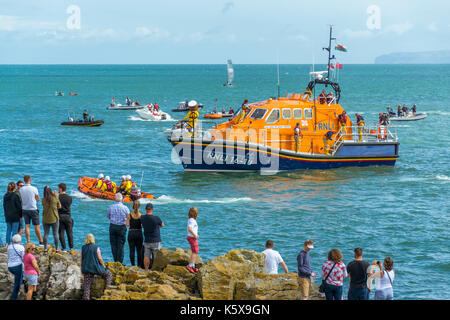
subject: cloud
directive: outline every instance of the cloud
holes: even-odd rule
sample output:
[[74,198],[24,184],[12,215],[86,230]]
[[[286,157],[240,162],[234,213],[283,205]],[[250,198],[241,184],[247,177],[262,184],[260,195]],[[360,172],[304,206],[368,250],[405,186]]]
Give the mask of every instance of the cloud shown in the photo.
[[20,17],[16,16],[12,16],[0,15],[0,31],[6,31],[11,32],[15,31],[36,30],[51,29],[57,28],[62,26],[61,23],[46,21],[42,21],[26,20]]
[[141,37],[150,40],[154,40],[167,39],[171,37],[171,33],[165,30],[161,29],[157,27],[149,27],[151,28],[141,26],[136,28],[135,33],[138,37]]
[[438,27],[436,22],[433,22],[427,26],[427,30],[434,32],[438,31]]
[[407,22],[399,24],[391,25],[385,28],[381,28],[383,29],[383,32],[393,32],[400,36],[407,32],[413,28],[413,26],[411,23]]
[[234,2],[230,1],[225,3],[223,8],[222,9],[222,13],[224,14],[234,7]]

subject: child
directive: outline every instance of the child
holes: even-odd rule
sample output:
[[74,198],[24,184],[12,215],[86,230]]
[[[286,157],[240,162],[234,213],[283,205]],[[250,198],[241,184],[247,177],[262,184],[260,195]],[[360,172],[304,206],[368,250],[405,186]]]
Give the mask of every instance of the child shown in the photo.
[[187,229],[188,233],[187,240],[189,242],[192,252],[190,258],[189,263],[186,267],[189,272],[197,274],[198,270],[195,266],[195,262],[196,256],[199,252],[198,239],[199,238],[198,233],[198,226],[196,221],[198,214],[198,210],[196,207],[192,207],[189,209]]
[[36,292],[38,282],[38,278],[40,274],[39,266],[38,266],[37,262],[33,253],[35,249],[35,245],[32,243],[27,243],[25,246],[25,254],[23,258],[24,266],[24,277],[27,281],[28,285],[28,290],[26,300],[31,300],[34,296]]

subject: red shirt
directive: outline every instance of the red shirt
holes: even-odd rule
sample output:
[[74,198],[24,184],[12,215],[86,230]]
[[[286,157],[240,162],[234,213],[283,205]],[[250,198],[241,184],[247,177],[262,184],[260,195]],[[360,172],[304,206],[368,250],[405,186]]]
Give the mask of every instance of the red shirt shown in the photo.
[[[326,281],[328,284],[338,286],[342,286],[343,284],[344,277],[346,277],[347,273],[346,267],[344,263],[342,262],[338,262],[334,267],[331,272]],[[328,261],[325,261],[321,269],[322,269],[322,276],[324,280],[328,274],[335,263],[332,261],[326,260]]]

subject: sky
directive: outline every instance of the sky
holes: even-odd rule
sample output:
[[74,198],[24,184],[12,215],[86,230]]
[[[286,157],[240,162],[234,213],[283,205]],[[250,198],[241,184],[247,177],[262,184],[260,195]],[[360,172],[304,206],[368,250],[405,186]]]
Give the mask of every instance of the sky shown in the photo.
[[363,0],[252,0],[41,0],[0,0],[0,64],[221,64],[231,57],[234,64],[271,64],[275,63],[294,64],[326,63],[326,53],[321,49],[328,45],[329,25],[332,24],[336,42],[347,47],[349,52],[337,54],[341,63],[373,63],[376,56],[396,52],[413,52],[443,50],[450,50],[450,23],[448,19],[450,12],[450,1],[440,0],[397,0],[393,1]]

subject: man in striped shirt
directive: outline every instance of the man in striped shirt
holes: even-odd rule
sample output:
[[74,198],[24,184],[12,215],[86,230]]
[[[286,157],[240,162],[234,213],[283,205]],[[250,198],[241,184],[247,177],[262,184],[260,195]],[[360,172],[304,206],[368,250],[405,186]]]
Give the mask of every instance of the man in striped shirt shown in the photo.
[[128,214],[130,213],[129,208],[122,203],[123,199],[122,194],[118,193],[115,196],[115,203],[111,205],[108,209],[107,217],[110,221],[109,233],[110,235],[110,243],[114,262],[118,262],[122,263],[124,256],[124,246],[126,238],[126,219]]

